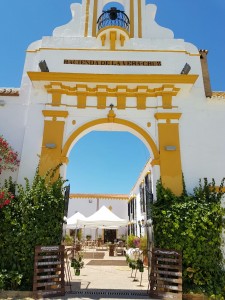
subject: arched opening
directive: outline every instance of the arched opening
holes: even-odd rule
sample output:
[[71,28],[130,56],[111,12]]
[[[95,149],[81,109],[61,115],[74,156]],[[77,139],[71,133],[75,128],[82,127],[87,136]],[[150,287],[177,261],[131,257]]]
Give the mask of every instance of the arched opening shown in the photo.
[[124,7],[120,2],[114,1],[109,1],[108,3],[104,5],[103,10],[104,11],[110,9],[111,7],[115,7],[116,9],[124,11]]
[[72,193],[82,193],[121,194],[129,194],[148,159],[150,154],[149,151],[142,141],[129,132],[103,131],[92,131],[81,138],[73,147],[70,153],[66,177],[70,183],[70,188]]
[[107,27],[113,26],[112,27],[117,26],[122,28],[128,31],[129,33],[129,29],[130,21],[128,17],[125,12],[124,7],[121,3],[115,2],[109,2],[103,7],[102,12],[97,21],[98,28],[98,32],[99,31]]
[[114,118],[113,122],[109,122],[108,118],[101,118],[103,119],[98,119],[89,122],[82,125],[69,136],[66,141],[62,150],[62,158],[68,157],[71,150],[73,146],[81,137],[90,132],[94,130],[113,131],[111,130],[120,131],[127,131],[133,134],[139,138],[146,146],[149,150],[151,154],[152,159],[159,160],[159,152],[155,142],[148,133],[148,132],[136,124],[130,121],[118,118]]
[[[87,216],[92,215],[91,210],[97,212],[105,200],[105,206],[122,219],[128,215],[128,199],[109,198],[109,194],[125,193],[129,194],[129,189],[132,188],[139,176],[141,171],[149,157],[158,158],[159,154],[155,143],[147,132],[136,124],[132,122],[114,117],[113,123],[106,119],[98,119],[84,124],[76,129],[68,138],[63,149],[63,155],[69,157],[68,171],[73,175],[73,171],[71,168],[74,164],[72,157],[74,154],[79,156],[76,150],[80,143],[84,143],[80,150],[82,152],[87,151],[81,155],[87,159],[83,178],[85,182],[85,172],[91,172],[86,177],[86,181],[80,191],[77,186],[78,195],[73,195],[73,212],[78,211]],[[103,242],[103,248],[96,246],[96,248],[87,248],[86,255],[91,255],[91,259],[88,265],[96,264],[96,272],[100,272],[98,268],[102,263],[110,263],[110,265],[101,266],[104,273],[104,284],[107,291],[110,289],[112,294],[119,293],[122,281],[127,280],[127,285],[123,287],[125,292],[128,293],[145,293],[148,286],[147,266],[143,278],[143,286],[138,286],[133,283],[135,277],[130,281],[130,270],[127,265],[124,253],[124,247],[122,247],[122,252],[119,252],[120,248],[116,246],[116,252],[110,252],[112,249],[108,243],[116,240],[115,245],[121,242],[122,238],[127,242],[128,236],[128,224],[123,228],[114,229],[108,228],[100,228],[96,230],[84,227],[82,234],[85,240],[85,245],[92,245],[89,247],[95,247],[86,240],[88,236],[96,244],[96,240],[100,238]],[[108,162],[113,159],[115,151],[121,152],[121,160],[125,160],[126,168],[126,174],[130,172],[130,167],[138,156],[143,156],[139,164],[139,168],[133,178],[133,181],[126,191],[122,189],[117,190],[117,186],[118,182],[114,180],[117,173],[114,173],[114,178],[109,178],[108,184],[115,185],[115,190],[101,190],[89,189],[85,190],[85,184],[88,186],[90,182],[95,175],[95,171],[101,162],[94,163],[96,153],[101,157],[103,148],[109,154],[104,165],[104,173],[100,179],[105,186],[107,179],[107,174],[110,173],[112,166]],[[121,277],[117,283],[112,283],[111,279],[107,278],[109,269],[119,269],[117,268],[126,269],[128,273],[120,272],[116,275]],[[133,147],[135,141],[138,145],[132,156],[128,156],[129,147]],[[77,169],[74,165],[74,171],[79,177],[79,168],[83,168],[82,163]],[[101,146],[94,149],[93,140]],[[97,193],[100,192],[97,196],[92,197],[91,192]],[[107,193],[107,200],[101,193]],[[117,160],[114,167],[119,169]],[[115,139],[118,139],[118,146],[115,145]],[[136,279],[140,280],[140,272]],[[95,155],[89,158],[90,153]],[[100,260],[100,258],[104,255],[104,259]],[[103,287],[104,286],[98,286],[98,289]],[[119,215],[119,213],[124,213],[124,215]],[[102,172],[101,168],[98,172]],[[122,181],[119,177],[118,181]]]

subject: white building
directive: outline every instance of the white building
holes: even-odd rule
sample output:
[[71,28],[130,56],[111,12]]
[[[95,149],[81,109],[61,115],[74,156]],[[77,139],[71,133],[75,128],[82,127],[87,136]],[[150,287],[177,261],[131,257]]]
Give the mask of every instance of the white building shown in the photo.
[[[0,89],[0,131],[13,147],[20,154],[21,162],[17,172],[13,176],[18,183],[24,183],[24,177],[33,178],[40,157],[40,171],[43,175],[48,169],[62,162],[61,173],[66,179],[66,170],[69,154],[72,148],[81,137],[93,130],[102,130],[127,131],[135,135],[145,143],[151,154],[151,160],[145,172],[151,171],[151,179],[154,194],[156,181],[161,177],[163,184],[179,195],[182,190],[182,173],[184,174],[187,190],[191,191],[201,177],[215,178],[218,185],[224,176],[225,164],[224,156],[225,142],[223,138],[225,121],[225,94],[211,91],[207,65],[207,51],[198,49],[193,45],[181,39],[175,39],[172,31],[162,27],[155,22],[156,6],[151,4],[146,5],[144,0],[118,0],[124,11],[112,8],[102,14],[105,5],[111,2],[107,0],[83,0],[81,4],[71,4],[72,19],[69,23],[58,27],[53,31],[52,35],[32,43],[27,50],[21,86],[19,89]],[[137,194],[138,183],[131,193]]]
[[[115,214],[122,219],[127,219],[128,212],[127,211],[127,204],[130,196],[123,194],[70,194],[69,204],[68,211],[68,219],[74,214],[78,212],[82,213],[85,217],[89,217],[103,206],[105,206]],[[127,234],[127,226],[122,226],[117,229],[98,229],[96,232],[96,229],[86,228],[82,225],[82,237],[85,238],[89,235],[94,239],[100,238],[105,241],[110,241],[112,242],[117,239],[126,238]]]

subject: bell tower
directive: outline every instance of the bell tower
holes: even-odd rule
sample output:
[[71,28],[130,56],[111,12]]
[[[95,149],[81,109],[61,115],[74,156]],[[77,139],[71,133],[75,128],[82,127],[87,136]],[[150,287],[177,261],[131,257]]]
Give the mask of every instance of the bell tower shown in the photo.
[[[84,2],[85,8],[82,10],[85,11],[85,36],[97,37],[99,32],[102,28],[103,23],[107,27],[120,27],[124,28],[125,23],[129,20],[129,26],[126,26],[126,31],[127,29],[130,38],[142,38],[142,15],[145,4],[145,0],[120,0],[116,1],[104,0],[86,0]],[[121,10],[116,7],[115,2],[117,2],[121,6],[125,9]],[[106,21],[108,18],[108,26],[107,22],[103,22],[103,18]],[[105,10],[106,4],[109,8]],[[113,5],[110,7],[110,3]],[[111,11],[109,10],[114,9]]]

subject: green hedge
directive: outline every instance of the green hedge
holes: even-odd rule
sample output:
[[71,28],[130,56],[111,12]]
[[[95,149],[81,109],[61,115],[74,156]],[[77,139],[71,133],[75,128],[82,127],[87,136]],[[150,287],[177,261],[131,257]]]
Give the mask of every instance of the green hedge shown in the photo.
[[[60,176],[56,181],[52,181],[56,170],[49,172],[46,176],[42,177],[38,175],[38,170],[31,185],[27,179],[25,187],[17,186],[10,180],[6,181],[5,186],[8,190],[15,194],[15,189],[17,190],[16,195],[9,205],[3,207],[0,211],[1,228],[0,233],[0,286],[4,289],[11,289],[14,282],[14,288],[25,290],[32,290],[34,259],[34,250],[36,245],[57,245],[61,243],[63,218],[64,212],[64,203],[63,186],[65,182]],[[11,278],[8,280],[10,274]]]
[[223,219],[225,211],[221,204],[222,197],[224,193],[222,191],[224,180],[222,182],[219,190],[216,189],[214,179],[210,184],[205,178],[204,181],[199,180],[199,186],[194,189],[193,195],[187,195],[186,191],[179,197],[175,196],[169,189],[165,189],[160,181],[157,183],[157,201],[153,204],[152,211],[154,231],[154,239],[155,247],[180,250],[183,255],[183,289],[186,293],[190,292],[201,293],[208,295],[225,295],[225,273],[223,267],[223,257],[221,247],[223,243],[222,236],[222,229],[224,228]]

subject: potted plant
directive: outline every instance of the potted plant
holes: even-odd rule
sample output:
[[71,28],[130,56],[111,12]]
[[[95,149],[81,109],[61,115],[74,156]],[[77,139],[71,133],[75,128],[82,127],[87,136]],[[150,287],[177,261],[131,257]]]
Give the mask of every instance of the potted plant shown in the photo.
[[140,259],[138,259],[137,262],[137,268],[139,271],[140,272],[144,272],[144,268],[143,261]]
[[147,236],[144,236],[140,238],[140,250],[142,250],[143,255],[143,259],[144,265],[148,265],[148,249],[147,240]]
[[78,257],[72,258],[71,263],[71,267],[75,268],[74,269],[74,272],[76,276],[79,276],[80,274],[80,269],[83,268],[84,264],[83,260],[81,259],[83,258],[81,254],[79,252],[77,256]]
[[86,235],[86,238],[88,241],[91,240],[91,235]]
[[102,237],[98,237],[97,244],[99,248],[102,244]]

